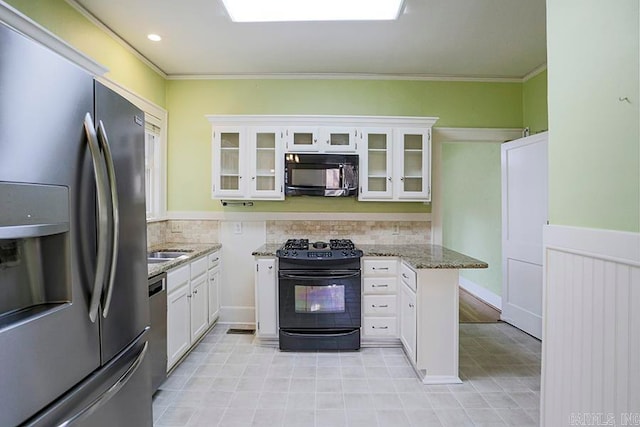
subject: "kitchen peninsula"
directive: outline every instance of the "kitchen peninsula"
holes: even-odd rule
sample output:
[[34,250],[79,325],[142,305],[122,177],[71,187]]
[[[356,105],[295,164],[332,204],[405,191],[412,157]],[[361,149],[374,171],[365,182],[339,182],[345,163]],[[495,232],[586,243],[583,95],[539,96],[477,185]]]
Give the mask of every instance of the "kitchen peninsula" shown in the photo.
[[[362,263],[363,303],[362,346],[391,345],[402,345],[408,358],[424,384],[438,384],[461,383],[458,372],[458,327],[459,269],[488,268],[487,263],[438,245],[426,244],[384,245],[356,243],[356,247],[363,252]],[[276,251],[282,244],[267,243],[252,253],[256,260],[256,319],[258,323],[258,337],[265,341],[277,339],[277,264]]]

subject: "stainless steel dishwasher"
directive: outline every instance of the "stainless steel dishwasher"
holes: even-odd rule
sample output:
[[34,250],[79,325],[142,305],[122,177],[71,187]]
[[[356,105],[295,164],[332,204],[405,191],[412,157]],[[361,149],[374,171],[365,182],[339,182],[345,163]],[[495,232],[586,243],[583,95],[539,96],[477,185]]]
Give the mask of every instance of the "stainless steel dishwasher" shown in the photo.
[[155,392],[167,377],[167,302],[166,279],[166,273],[162,273],[149,279],[149,294],[150,320],[151,328],[149,342],[149,351],[151,364],[152,380],[152,392]]

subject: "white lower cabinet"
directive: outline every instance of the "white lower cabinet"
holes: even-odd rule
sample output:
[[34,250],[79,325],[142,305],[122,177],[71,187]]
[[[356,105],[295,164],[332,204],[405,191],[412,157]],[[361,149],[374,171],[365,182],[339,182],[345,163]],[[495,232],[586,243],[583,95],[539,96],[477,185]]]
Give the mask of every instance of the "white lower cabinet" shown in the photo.
[[190,267],[187,265],[169,271],[167,274],[167,369],[171,368],[187,351],[191,345],[190,320]]
[[219,296],[220,290],[220,279],[221,275],[220,270],[221,259],[219,250],[208,255],[208,315],[209,325],[213,324],[218,319],[220,311],[220,300]]
[[167,271],[167,369],[169,370],[176,364],[205,333],[218,316],[219,312],[219,253],[215,252],[218,262],[213,262],[207,255],[194,260],[187,264]]
[[416,346],[417,311],[416,306],[416,293],[403,278],[401,281],[400,294],[400,338],[406,353],[413,363],[415,364],[417,359]]
[[256,335],[262,339],[278,338],[278,298],[276,258],[273,257],[256,258],[256,279],[255,288],[256,310]]
[[207,282],[208,278],[206,272],[191,281],[191,299],[190,303],[191,329],[191,342],[195,342],[208,328],[208,292]]
[[392,339],[397,341],[398,333],[397,303],[398,299],[397,290],[397,268],[398,258],[364,257],[362,261],[363,282],[362,313],[363,311],[362,335],[363,341],[387,341]]

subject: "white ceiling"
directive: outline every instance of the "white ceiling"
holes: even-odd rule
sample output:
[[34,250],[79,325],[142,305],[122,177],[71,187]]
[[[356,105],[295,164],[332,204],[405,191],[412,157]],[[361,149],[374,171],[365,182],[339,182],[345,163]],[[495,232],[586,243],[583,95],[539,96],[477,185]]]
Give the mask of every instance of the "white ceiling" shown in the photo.
[[[397,21],[359,22],[239,23],[231,23],[220,0],[67,0],[84,8],[128,43],[143,56],[169,76],[202,75],[335,74],[386,76],[492,78],[522,78],[546,63],[545,0],[406,0],[404,12]],[[148,41],[147,33],[159,33],[164,39],[159,43]]]

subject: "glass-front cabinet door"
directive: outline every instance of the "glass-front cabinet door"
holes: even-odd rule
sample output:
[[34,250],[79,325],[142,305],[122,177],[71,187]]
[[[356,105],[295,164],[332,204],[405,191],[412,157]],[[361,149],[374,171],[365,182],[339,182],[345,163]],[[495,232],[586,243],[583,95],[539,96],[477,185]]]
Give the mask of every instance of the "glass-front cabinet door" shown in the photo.
[[354,127],[322,127],[320,130],[320,139],[323,150],[329,152],[354,152],[356,149],[356,138],[359,131]]
[[249,189],[249,195],[253,198],[284,199],[284,190],[283,186],[284,178],[284,156],[282,146],[283,133],[280,128],[270,127],[254,127],[248,128],[249,148],[251,155],[251,165]]
[[430,129],[397,129],[395,134],[396,150],[396,156],[395,168],[397,172],[395,186],[398,199],[418,199],[426,201],[430,201],[431,194],[430,183],[430,160],[431,152]]
[[361,131],[362,135],[360,149],[360,189],[359,200],[370,200],[389,199],[393,197],[392,158],[392,130],[383,128],[366,128]]
[[318,127],[295,126],[285,129],[284,134],[286,141],[287,151],[296,152],[311,152],[320,150],[319,146],[318,131]]
[[220,198],[225,197],[234,198],[242,197],[244,189],[243,172],[244,144],[243,140],[244,136],[244,132],[242,128],[234,127],[217,127],[213,129],[213,148],[212,153],[213,159],[212,182],[212,196]]

